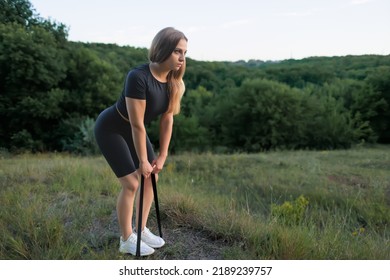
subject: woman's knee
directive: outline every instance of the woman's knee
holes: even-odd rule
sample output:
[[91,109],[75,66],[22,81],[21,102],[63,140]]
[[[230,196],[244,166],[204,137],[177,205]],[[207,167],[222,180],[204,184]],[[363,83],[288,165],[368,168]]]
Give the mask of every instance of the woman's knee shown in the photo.
[[120,182],[123,189],[126,190],[133,192],[136,192],[138,188],[139,184],[138,176],[137,172],[135,172],[128,175],[118,178]]

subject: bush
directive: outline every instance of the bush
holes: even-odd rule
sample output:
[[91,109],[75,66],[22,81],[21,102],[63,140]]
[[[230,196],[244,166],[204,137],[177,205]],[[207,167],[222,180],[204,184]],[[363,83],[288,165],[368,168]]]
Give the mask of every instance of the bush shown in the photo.
[[271,204],[271,216],[275,218],[279,222],[283,224],[290,225],[297,225],[301,222],[304,217],[306,209],[309,203],[308,199],[301,195],[296,200],[292,202],[288,201],[285,202],[281,205]]
[[77,132],[71,137],[66,139],[63,143],[63,149],[67,151],[79,154],[86,155],[90,155],[97,154],[99,151],[95,138],[94,134],[94,130],[95,120],[89,117],[85,117],[77,126]]

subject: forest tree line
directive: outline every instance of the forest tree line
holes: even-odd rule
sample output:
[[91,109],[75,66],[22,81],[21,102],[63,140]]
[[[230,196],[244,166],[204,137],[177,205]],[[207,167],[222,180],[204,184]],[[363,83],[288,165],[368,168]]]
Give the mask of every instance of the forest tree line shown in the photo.
[[[187,70],[185,76],[186,91],[182,101],[182,113],[176,117],[170,151],[255,152],[276,149],[327,149],[348,148],[357,143],[390,143],[390,55],[362,55],[338,57],[315,57],[298,60],[270,61],[204,62],[187,58]],[[68,28],[64,24],[41,18],[28,0],[1,0],[0,15],[0,149],[13,152],[30,151],[34,152],[57,151],[67,151],[77,153],[97,153],[93,135],[94,120],[103,109],[115,103],[121,92],[127,72],[133,67],[147,62],[147,49],[107,44],[72,42],[68,40]],[[158,125],[156,121],[147,127],[150,137],[158,149]]]

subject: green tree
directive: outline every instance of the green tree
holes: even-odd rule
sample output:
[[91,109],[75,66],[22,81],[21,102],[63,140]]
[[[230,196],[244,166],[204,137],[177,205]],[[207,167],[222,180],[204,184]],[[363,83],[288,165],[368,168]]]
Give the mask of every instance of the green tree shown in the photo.
[[45,30],[54,35],[57,41],[65,42],[68,34],[68,27],[64,24],[42,18],[35,10],[30,2],[26,0],[0,0],[0,24],[17,24],[23,27],[27,30],[30,28],[38,26],[45,29]]
[[34,11],[30,2],[26,0],[0,0],[0,23],[4,24],[15,23],[25,27],[38,24],[37,16],[34,13]]
[[223,144],[234,149],[240,149],[251,152],[272,149],[279,147],[286,147],[293,148],[298,145],[302,132],[302,128],[301,124],[304,118],[300,105],[301,100],[299,91],[277,82],[263,79],[246,80],[237,90],[226,96],[220,97],[220,105],[219,110],[216,114],[221,126],[221,138]]
[[59,105],[63,100],[65,92],[58,88],[58,84],[65,76],[64,50],[59,45],[54,35],[43,28],[35,25],[27,30],[21,25],[14,23],[0,25],[0,67],[1,99],[0,116],[4,124],[0,130],[2,146],[8,147],[14,134],[24,131],[28,132],[35,143],[34,149],[42,149],[44,145],[43,139],[45,134],[52,130],[56,119],[61,111]]
[[[370,120],[372,117],[377,115],[377,111],[379,107],[383,106],[383,102],[377,93],[376,93],[363,81],[351,79],[335,79],[331,83],[327,83],[317,90],[317,97],[331,96],[337,100],[334,101],[343,105],[345,111],[349,112],[351,124],[353,123],[355,139],[371,142],[375,142],[377,138],[373,128],[370,124]],[[336,106],[341,110],[341,105]],[[323,102],[330,102],[329,99]]]
[[191,89],[186,92],[182,102],[182,113],[187,116],[191,116],[195,115],[201,117],[204,113],[204,111],[205,107],[209,105],[213,96],[212,92],[211,92],[207,90],[203,86],[199,86],[194,90]]
[[99,58],[94,51],[84,47],[77,47],[73,46],[69,48],[67,55],[67,64],[66,79],[62,81],[61,86],[69,92],[64,101],[63,108],[67,113],[94,117],[109,105],[112,105],[119,96],[125,75],[125,73],[120,73],[115,66]]
[[309,94],[304,99],[302,110],[304,113],[304,117],[302,138],[300,142],[302,148],[323,149],[349,148],[352,144],[356,142],[359,135],[359,129],[363,129],[365,127],[359,127],[355,128],[354,122],[351,117],[350,112],[344,109],[342,102],[329,95],[321,94],[323,95]]
[[377,68],[368,75],[366,80],[367,86],[367,92],[372,92],[372,95],[376,98],[371,102],[377,105],[373,108],[375,108],[375,114],[372,114],[369,119],[371,125],[376,133],[378,137],[378,141],[382,143],[390,143],[390,66],[382,66]]

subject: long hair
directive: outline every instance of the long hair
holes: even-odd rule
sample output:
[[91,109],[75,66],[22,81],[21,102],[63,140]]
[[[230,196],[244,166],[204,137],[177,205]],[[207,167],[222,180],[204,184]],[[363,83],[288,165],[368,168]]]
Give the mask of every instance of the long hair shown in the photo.
[[[152,42],[151,46],[149,50],[149,62],[161,63],[168,59],[174,50],[181,39],[188,41],[187,37],[182,32],[175,29],[171,27],[167,27],[158,32],[154,38]],[[176,71],[172,71],[168,74],[167,78],[169,94],[169,104],[167,112],[173,113],[175,115],[180,112],[180,102],[185,90],[185,86],[183,78],[185,72],[186,64],[186,60],[184,60],[183,65]]]

